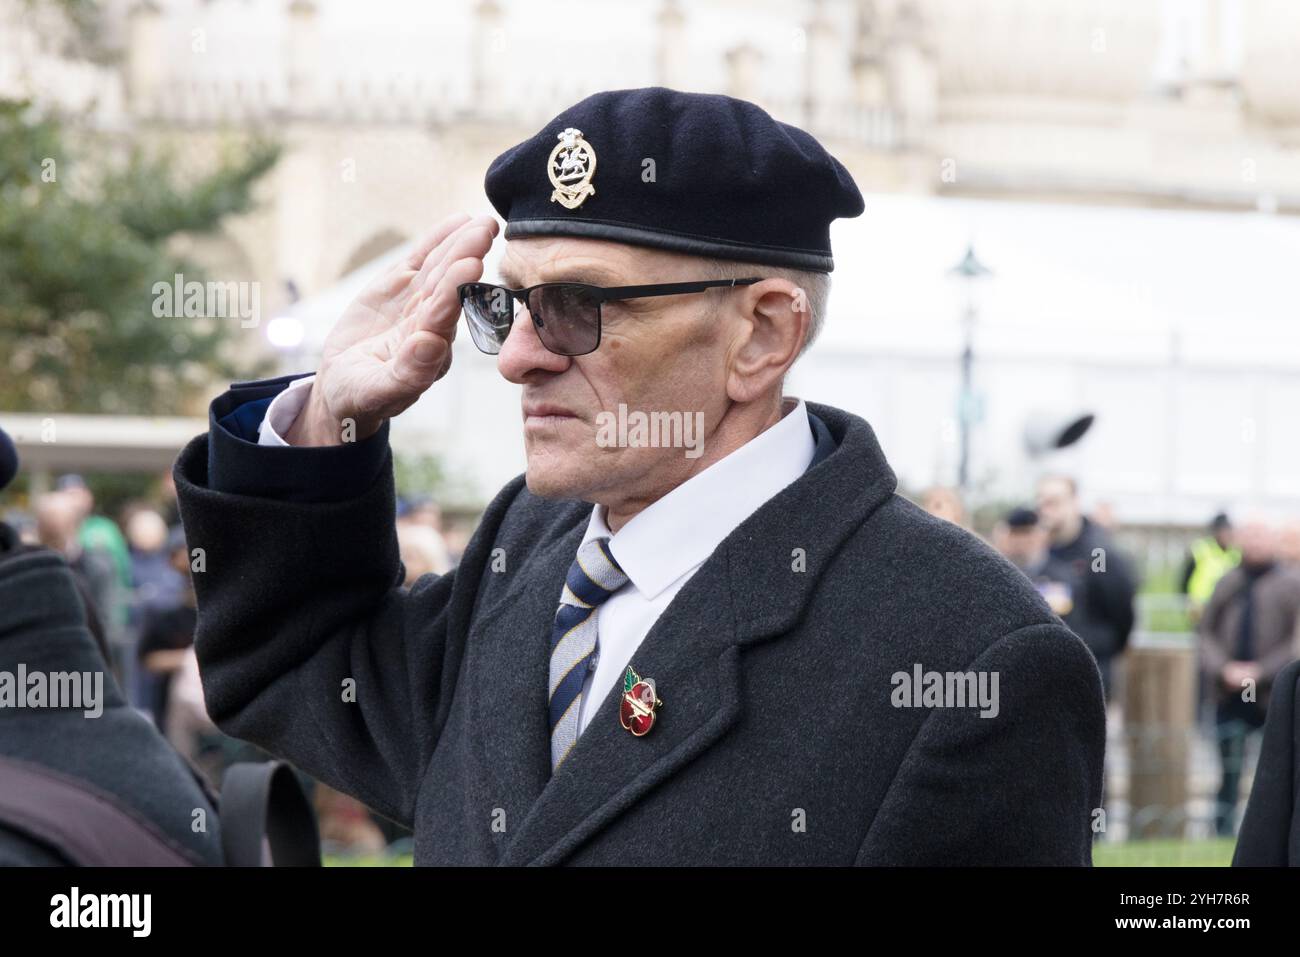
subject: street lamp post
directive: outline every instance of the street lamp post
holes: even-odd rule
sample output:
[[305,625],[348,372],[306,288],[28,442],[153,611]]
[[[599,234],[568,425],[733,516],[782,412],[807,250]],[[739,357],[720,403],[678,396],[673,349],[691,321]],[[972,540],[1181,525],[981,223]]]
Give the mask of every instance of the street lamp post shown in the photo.
[[973,388],[973,343],[974,329],[978,314],[976,302],[976,285],[980,280],[993,275],[992,271],[979,261],[974,252],[973,245],[969,245],[961,261],[949,271],[949,275],[958,278],[964,291],[963,323],[963,350],[961,356],[961,388],[958,412],[960,435],[958,486],[963,495],[968,491],[971,430],[976,413],[976,404]]

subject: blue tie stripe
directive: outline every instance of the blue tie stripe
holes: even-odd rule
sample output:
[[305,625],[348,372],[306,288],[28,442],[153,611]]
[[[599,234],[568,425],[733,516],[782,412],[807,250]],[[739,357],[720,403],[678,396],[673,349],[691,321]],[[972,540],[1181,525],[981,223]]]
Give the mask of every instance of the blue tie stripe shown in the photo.
[[550,729],[553,731],[575,699],[580,695],[594,650],[578,661],[561,681],[550,701],[549,709]]

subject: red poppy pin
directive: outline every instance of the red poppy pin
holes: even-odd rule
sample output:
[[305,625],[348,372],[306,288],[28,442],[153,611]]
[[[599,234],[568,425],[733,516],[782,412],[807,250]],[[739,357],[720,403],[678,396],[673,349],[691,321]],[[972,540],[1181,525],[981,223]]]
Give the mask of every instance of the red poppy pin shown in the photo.
[[662,707],[663,702],[657,697],[654,680],[649,678],[643,679],[629,666],[625,675],[623,696],[620,707],[620,724],[635,736],[643,736],[649,732],[654,725],[657,708]]

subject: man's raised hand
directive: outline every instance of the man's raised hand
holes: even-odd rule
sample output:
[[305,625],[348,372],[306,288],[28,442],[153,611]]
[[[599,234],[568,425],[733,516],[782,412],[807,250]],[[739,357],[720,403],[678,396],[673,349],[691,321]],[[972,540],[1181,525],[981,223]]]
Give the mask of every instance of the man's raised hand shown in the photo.
[[497,222],[490,216],[471,218],[462,214],[444,220],[395,266],[371,284],[348,306],[325,340],[321,363],[305,406],[284,438],[292,445],[340,445],[349,435],[359,441],[377,431],[385,420],[402,412],[449,369],[460,307],[457,286],[482,278],[483,262],[497,232]]

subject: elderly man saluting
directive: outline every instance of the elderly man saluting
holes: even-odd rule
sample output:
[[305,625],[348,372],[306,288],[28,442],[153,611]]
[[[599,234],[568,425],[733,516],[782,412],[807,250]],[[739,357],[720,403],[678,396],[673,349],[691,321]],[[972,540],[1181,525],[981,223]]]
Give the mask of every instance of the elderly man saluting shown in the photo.
[[[485,189],[507,226],[499,282],[482,282],[483,260],[498,231],[493,218],[451,217],[352,304],[332,332],[315,376],[239,384],[212,404],[210,431],[186,447],[175,473],[189,543],[203,549],[197,645],[211,715],[225,731],[259,744],[415,831],[417,864],[1088,864],[1100,794],[1105,727],[1098,670],[1086,647],[1049,610],[1021,574],[964,530],[930,517],[895,494],[896,480],[867,422],[840,410],[784,396],[783,379],[824,320],[832,219],[860,214],[864,203],[848,172],[810,136],[735,98],[649,89],[601,93],[579,103],[491,164]],[[475,343],[520,390],[528,470],[493,499],[457,570],[401,588],[387,424],[446,373],[461,312]],[[699,454],[648,443],[599,441],[600,420],[620,407],[649,414],[680,412],[703,423]]]

